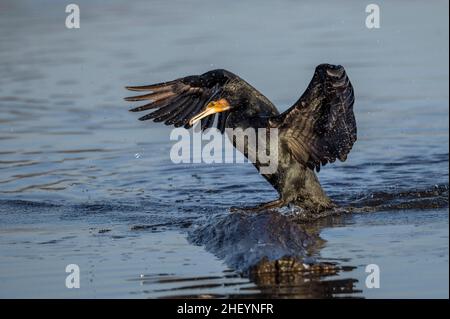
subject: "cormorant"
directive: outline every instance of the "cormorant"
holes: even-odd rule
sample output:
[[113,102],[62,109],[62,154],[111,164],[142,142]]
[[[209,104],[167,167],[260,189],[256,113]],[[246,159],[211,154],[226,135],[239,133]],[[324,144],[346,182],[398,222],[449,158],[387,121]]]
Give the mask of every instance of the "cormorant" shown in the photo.
[[[202,131],[215,125],[223,133],[226,128],[278,128],[278,164],[276,172],[272,174],[262,174],[267,181],[278,191],[279,199],[247,209],[256,211],[284,206],[288,204],[293,204],[313,212],[322,211],[336,206],[324,192],[314,171],[319,171],[321,166],[336,160],[345,161],[348,154],[357,138],[356,122],[353,111],[354,91],[349,79],[343,67],[339,65],[322,64],[316,67],[313,77],[305,92],[294,105],[282,113],[263,95],[240,77],[226,70],[220,69],[210,71],[200,75],[188,76],[167,82],[144,86],[125,87],[129,90],[147,92],[142,95],[125,98],[126,101],[151,100],[148,104],[131,109],[132,113],[152,109],[153,112],[141,117],[141,121],[151,119],[155,122],[163,122],[167,125],[190,127],[201,119]],[[233,145],[247,157],[247,145],[239,145],[232,139]],[[257,160],[254,165],[260,172],[260,164]],[[219,114],[216,122],[215,114]]]

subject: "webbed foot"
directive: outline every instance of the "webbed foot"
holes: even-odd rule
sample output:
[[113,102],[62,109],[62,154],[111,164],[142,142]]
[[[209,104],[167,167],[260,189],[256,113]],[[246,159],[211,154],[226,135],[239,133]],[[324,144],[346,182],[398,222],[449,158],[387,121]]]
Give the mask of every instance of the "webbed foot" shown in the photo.
[[248,212],[258,212],[264,210],[270,209],[279,208],[285,205],[284,201],[280,199],[279,199],[265,203],[262,203],[258,205],[249,207],[232,207],[230,208],[230,212],[235,212],[239,211]]

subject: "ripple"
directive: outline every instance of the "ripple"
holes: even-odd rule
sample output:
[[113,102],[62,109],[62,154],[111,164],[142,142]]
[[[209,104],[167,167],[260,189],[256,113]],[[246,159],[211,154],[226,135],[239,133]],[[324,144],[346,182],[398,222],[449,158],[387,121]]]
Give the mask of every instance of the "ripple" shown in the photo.
[[[189,237],[192,243],[202,245],[236,271],[216,276],[185,274],[188,263],[178,256],[197,247],[185,245],[177,252],[174,264],[181,272],[169,275],[151,274],[140,278],[114,273],[114,278],[131,278],[143,283],[146,293],[133,286],[133,292],[147,296],[191,298],[234,297],[326,297],[355,295],[355,281],[332,274],[285,273],[273,271],[251,274],[244,278],[241,273],[253,267],[266,256],[269,261],[259,266],[269,270],[287,265],[275,262],[287,255],[301,259],[309,258],[323,262],[318,256],[322,242],[320,231],[325,227],[341,227],[340,219],[386,212],[396,216],[404,211],[418,224],[421,214],[434,211],[441,216],[448,206],[448,73],[445,68],[449,50],[442,50],[447,40],[441,26],[446,17],[437,5],[391,5],[391,14],[425,16],[427,24],[405,24],[403,19],[392,19],[394,32],[379,30],[376,40],[354,25],[361,22],[357,6],[316,7],[304,2],[290,2],[276,8],[251,2],[234,13],[231,6],[221,6],[214,16],[208,13],[212,4],[195,6],[195,15],[188,4],[162,2],[149,6],[143,0],[124,5],[108,4],[100,15],[85,16],[85,27],[69,36],[51,4],[27,2],[28,10],[22,10],[23,5],[11,0],[1,13],[0,107],[2,111],[0,130],[0,218],[4,227],[32,224],[77,226],[83,222],[111,229],[89,243],[90,235],[82,234],[76,240],[83,252],[88,244],[97,249],[90,254],[122,252],[119,260],[128,259],[137,246],[113,246],[120,242],[139,239],[144,241],[140,257],[145,258],[152,246],[157,249],[166,243],[149,243],[171,229]],[[228,208],[275,199],[277,194],[251,164],[237,165],[177,164],[170,163],[170,129],[153,123],[139,123],[122,100],[125,83],[154,83],[215,68],[230,67],[284,109],[294,102],[310,79],[316,63],[330,52],[329,43],[337,49],[336,56],[351,74],[358,98],[354,108],[360,137],[346,162],[325,166],[318,177],[332,199],[352,213],[337,214],[312,221],[309,227],[298,220],[291,226],[294,213],[290,208],[257,216],[229,215]],[[39,250],[23,253],[30,258],[42,258],[41,252],[47,252],[49,259],[55,248],[66,243],[61,236],[44,236],[38,233]],[[337,251],[342,260],[333,260],[339,267],[364,253],[349,240]],[[278,22],[267,28],[248,18],[249,10]],[[160,264],[160,258],[167,258],[177,249],[165,247],[164,254],[156,255],[144,266]],[[117,231],[110,223],[123,226],[123,232]],[[344,233],[352,239],[358,229]],[[361,232],[371,232],[368,221]],[[331,20],[331,26],[321,23],[322,18]],[[57,258],[70,256],[66,249]],[[42,286],[26,283],[28,289]],[[345,20],[337,21],[336,16],[346,16]],[[95,259],[87,259],[94,269]],[[421,259],[420,255],[411,253],[412,258]]]

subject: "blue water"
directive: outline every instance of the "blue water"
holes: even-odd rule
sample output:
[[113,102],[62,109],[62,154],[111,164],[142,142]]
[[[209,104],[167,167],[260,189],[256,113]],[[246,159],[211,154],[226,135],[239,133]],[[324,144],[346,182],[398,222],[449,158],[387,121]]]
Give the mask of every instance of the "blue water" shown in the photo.
[[[350,279],[351,289],[344,295],[362,297],[448,297],[448,164],[449,126],[448,2],[425,3],[402,1],[381,3],[381,29],[370,30],[365,27],[365,4],[355,0],[339,4],[327,0],[313,3],[254,1],[243,3],[200,1],[77,1],[81,10],[81,29],[65,29],[65,3],[3,0],[0,8],[0,297],[136,297],[277,295],[283,288],[263,284],[255,278],[243,277],[212,252],[188,242],[189,233],[208,219],[223,215],[230,206],[249,205],[276,198],[276,194],[250,164],[173,164],[170,160],[170,128],[155,123],[139,122],[122,99],[128,94],[122,87],[159,82],[216,68],[232,70],[261,91],[283,111],[296,101],[308,84],[316,65],[326,62],[344,65],[356,91],[355,113],[359,137],[346,162],[326,166],[318,176],[327,193],[339,203],[370,203],[378,212],[332,218],[316,225],[324,244],[312,253],[316,259],[335,262],[353,269],[313,280],[314,284],[305,284],[304,277],[292,282],[287,297],[331,297],[343,295],[323,288],[340,284],[340,279]],[[80,264],[82,288],[65,289],[65,264]],[[366,289],[364,268],[371,262],[381,267],[381,289]]]

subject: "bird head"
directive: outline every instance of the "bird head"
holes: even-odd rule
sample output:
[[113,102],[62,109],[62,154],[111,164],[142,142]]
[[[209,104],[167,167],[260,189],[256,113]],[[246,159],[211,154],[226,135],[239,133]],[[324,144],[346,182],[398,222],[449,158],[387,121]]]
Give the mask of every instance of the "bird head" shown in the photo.
[[210,115],[226,111],[231,109],[232,108],[227,99],[223,98],[221,98],[221,99],[209,102],[206,106],[204,110],[193,117],[189,120],[189,124],[192,126],[193,125],[203,118],[204,118]]

